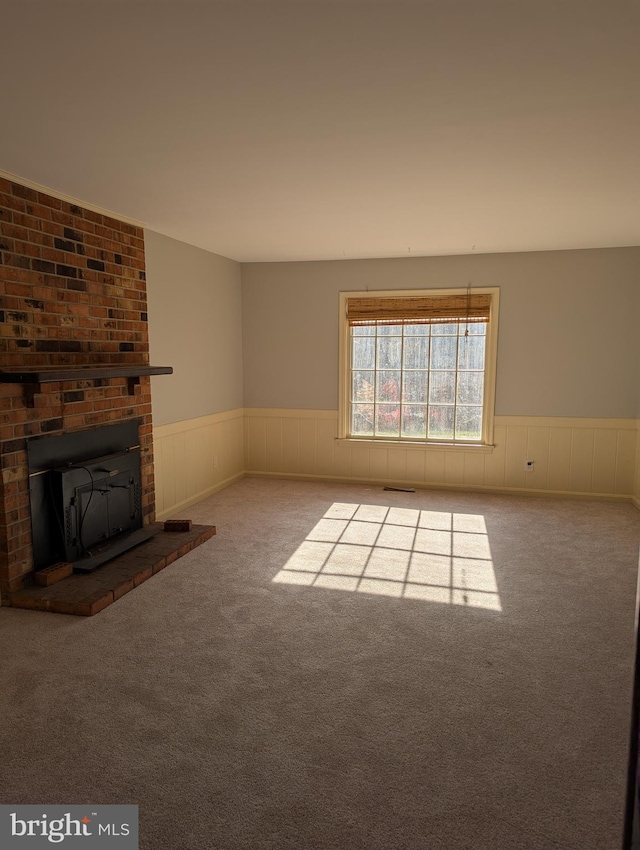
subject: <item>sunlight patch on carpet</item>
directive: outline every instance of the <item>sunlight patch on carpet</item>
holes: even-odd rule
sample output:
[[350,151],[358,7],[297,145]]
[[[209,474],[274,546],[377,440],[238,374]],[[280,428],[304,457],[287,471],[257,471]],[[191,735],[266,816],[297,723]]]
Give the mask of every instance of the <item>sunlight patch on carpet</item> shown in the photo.
[[333,503],[274,578],[274,582],[300,585],[502,611],[485,521],[482,515],[440,512],[361,504]]

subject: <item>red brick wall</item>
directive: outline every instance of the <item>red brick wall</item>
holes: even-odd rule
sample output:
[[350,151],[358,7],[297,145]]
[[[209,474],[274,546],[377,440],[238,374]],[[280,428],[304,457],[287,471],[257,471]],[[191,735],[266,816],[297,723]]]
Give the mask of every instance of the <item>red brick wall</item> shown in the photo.
[[[0,178],[0,370],[49,366],[110,365],[149,362],[143,230]],[[23,586],[32,569],[30,518],[25,438],[32,435],[62,433],[139,417],[142,460],[144,522],[153,520],[154,504],[150,379],[144,376],[130,396],[126,378],[45,384],[28,407],[21,385],[0,383],[0,459],[2,470],[0,485],[0,592],[6,604],[8,593]]]

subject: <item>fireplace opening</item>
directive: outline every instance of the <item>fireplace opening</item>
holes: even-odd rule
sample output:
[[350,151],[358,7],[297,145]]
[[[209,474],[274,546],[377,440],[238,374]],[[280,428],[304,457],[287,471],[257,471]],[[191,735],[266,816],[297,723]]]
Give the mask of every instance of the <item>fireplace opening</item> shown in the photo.
[[34,563],[36,571],[59,561],[72,562],[76,571],[90,571],[153,536],[154,530],[143,527],[141,495],[141,458],[138,433],[138,419],[90,430],[45,437],[35,437],[27,440]]

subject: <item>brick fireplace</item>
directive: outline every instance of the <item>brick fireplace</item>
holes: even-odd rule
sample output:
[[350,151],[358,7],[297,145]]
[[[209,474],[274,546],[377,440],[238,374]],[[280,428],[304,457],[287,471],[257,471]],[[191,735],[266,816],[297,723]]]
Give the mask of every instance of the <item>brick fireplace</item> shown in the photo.
[[25,384],[0,382],[0,591],[3,604],[8,604],[8,595],[26,585],[33,571],[33,560],[26,439],[35,436],[73,432],[128,420],[138,420],[141,452],[142,508],[144,525],[154,521],[154,490],[150,382],[149,376],[84,378],[76,370],[94,367],[137,366],[149,363],[143,229],[59,199],[0,177],[0,380],[3,372],[76,369],[75,378]]

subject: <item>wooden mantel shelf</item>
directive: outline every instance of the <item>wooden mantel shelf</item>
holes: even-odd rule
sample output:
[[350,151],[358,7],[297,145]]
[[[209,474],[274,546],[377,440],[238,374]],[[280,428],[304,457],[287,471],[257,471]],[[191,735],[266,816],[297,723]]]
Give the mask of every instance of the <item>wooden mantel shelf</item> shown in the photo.
[[64,367],[41,367],[30,370],[0,370],[0,383],[17,383],[22,385],[26,404],[29,408],[34,405],[33,397],[41,391],[40,385],[45,383],[115,378],[120,377],[128,377],[128,390],[130,395],[134,395],[135,389],[141,376],[164,375],[173,373],[173,367],[156,367],[143,364],[115,364],[107,365]]
[[165,374],[173,374],[173,367],[155,367],[144,364],[117,364],[113,365],[81,366],[77,367],[42,367],[32,370],[0,370],[0,383],[17,383],[26,384],[84,380],[121,377],[134,377]]

